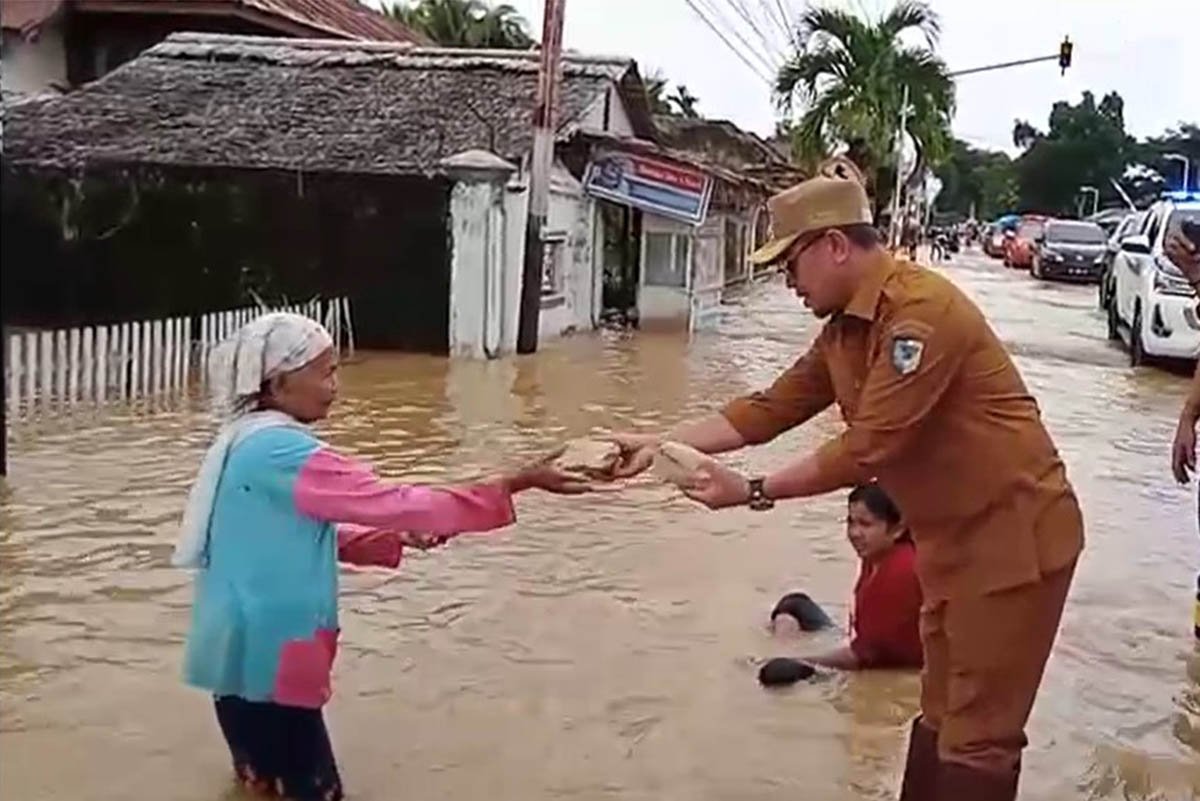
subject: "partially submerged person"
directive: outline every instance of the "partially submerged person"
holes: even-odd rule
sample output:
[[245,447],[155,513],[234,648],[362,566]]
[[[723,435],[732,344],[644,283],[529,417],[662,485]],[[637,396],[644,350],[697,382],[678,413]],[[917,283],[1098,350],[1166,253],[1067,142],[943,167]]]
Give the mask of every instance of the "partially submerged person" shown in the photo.
[[337,395],[337,355],[328,332],[317,323],[296,314],[268,314],[245,326],[213,356],[214,399],[232,415],[207,453],[189,499],[173,564],[197,569],[193,610],[185,658],[185,681],[214,695],[216,715],[239,779],[252,789],[298,801],[339,801],[343,790],[321,711],[331,694],[330,678],[339,632],[337,601],[338,561],[396,568],[406,547],[429,548],[459,533],[488,531],[514,523],[513,494],[532,488],[570,494],[586,488],[579,479],[544,462],[465,487],[426,487],[382,482],[368,466],[329,449],[307,426],[326,417]]
[[[846,523],[847,537],[861,560],[859,575],[854,588],[849,640],[835,649],[800,658],[800,662],[846,670],[877,668],[920,668],[923,662],[918,623],[922,597],[915,569],[915,548],[897,506],[879,485],[871,483],[857,486],[849,495]],[[826,628],[832,625],[827,615],[805,593],[791,593],[783,597],[772,612],[770,628],[774,634],[783,635]],[[766,678],[794,675],[803,679],[804,670],[787,671],[776,659],[776,666],[766,672]],[[783,681],[763,681],[769,685]]]

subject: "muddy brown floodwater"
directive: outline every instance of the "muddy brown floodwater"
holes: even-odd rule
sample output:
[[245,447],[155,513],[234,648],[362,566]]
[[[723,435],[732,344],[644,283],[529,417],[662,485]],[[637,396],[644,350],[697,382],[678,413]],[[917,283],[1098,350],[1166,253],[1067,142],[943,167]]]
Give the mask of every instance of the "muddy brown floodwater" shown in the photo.
[[[441,551],[414,556],[400,572],[345,574],[342,595],[344,641],[329,718],[351,799],[549,800],[890,799],[901,769],[904,729],[917,707],[917,677],[886,672],[834,677],[774,695],[757,687],[755,660],[782,652],[763,632],[764,616],[780,593],[802,587],[844,619],[856,565],[841,530],[843,496],[787,504],[770,514],[704,512],[651,484],[581,500],[523,496],[519,524],[503,533],[462,538]],[[213,426],[201,409],[189,408],[50,423],[17,431],[0,540],[0,795],[5,801],[154,799],[196,801],[237,798],[208,698],[181,685],[178,675],[190,596],[189,577],[166,565],[186,490]],[[1031,727],[1022,799],[1192,799],[1200,789],[1200,667],[1191,632],[1193,581],[1200,562],[1194,502],[1168,475],[1168,445],[1186,378],[1156,369],[1132,370],[1106,341],[1092,288],[1039,284],[974,255],[945,270],[982,303],[1037,395],[1084,503],[1089,539]],[[720,333],[691,342],[667,335],[587,335],[552,344],[532,359],[485,364],[377,354],[344,369],[342,402],[324,432],[337,445],[371,458],[387,476],[427,482],[463,478],[597,427],[663,427],[768,381],[803,349],[817,326],[778,282],[748,288],[727,310]],[[737,460],[763,470],[811,446],[838,428],[829,415]]]

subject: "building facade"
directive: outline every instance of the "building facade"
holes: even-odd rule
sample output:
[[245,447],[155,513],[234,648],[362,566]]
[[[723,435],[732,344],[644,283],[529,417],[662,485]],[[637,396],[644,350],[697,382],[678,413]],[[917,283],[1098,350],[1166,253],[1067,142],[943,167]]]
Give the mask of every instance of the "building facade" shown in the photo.
[[[313,296],[350,297],[363,345],[488,358],[514,352],[520,313],[537,53],[417,47],[406,43],[358,42],[177,33],[111,73],[62,97],[40,97],[11,106],[5,124],[4,221],[4,298],[6,320],[35,328],[203,312],[263,298],[269,302]],[[762,211],[771,186],[699,155],[663,146],[634,61],[570,53],[564,57],[540,287],[539,333],[543,340],[596,328],[608,315],[645,327],[705,328],[717,319],[725,288],[750,278],[746,255],[766,234]]]

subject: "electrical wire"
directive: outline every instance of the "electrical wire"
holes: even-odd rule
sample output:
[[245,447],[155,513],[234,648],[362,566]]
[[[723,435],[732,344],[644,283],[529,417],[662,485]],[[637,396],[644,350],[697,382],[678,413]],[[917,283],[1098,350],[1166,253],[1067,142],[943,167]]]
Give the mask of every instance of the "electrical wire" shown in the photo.
[[725,45],[740,61],[768,86],[773,87],[773,82],[740,50],[727,38],[724,34],[703,12],[696,4],[695,0],[683,0],[686,4]]
[[[793,23],[789,16],[789,9],[785,7],[785,0],[774,0],[774,7],[778,12],[780,21],[783,27],[785,37],[792,46],[799,46],[798,32],[793,30]],[[770,6],[770,0],[763,0],[769,6]]]
[[776,43],[771,37],[767,36],[759,26],[745,4],[745,0],[728,0],[730,5],[738,16],[748,24],[751,30],[755,33],[765,49],[775,59],[780,63],[785,60]]
[[718,6],[719,0],[695,0],[721,27],[730,33],[745,47],[747,52],[757,58],[759,63],[766,69],[767,75],[773,76],[777,73],[779,65],[773,62],[762,53],[761,48],[757,48],[746,39],[738,29],[737,25],[731,22],[724,14]]

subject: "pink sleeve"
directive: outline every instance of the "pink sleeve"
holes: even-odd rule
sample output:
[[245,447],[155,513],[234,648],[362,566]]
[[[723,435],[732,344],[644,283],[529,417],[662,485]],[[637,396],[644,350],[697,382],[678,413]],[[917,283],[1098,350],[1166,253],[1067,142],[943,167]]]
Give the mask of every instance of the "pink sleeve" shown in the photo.
[[313,518],[338,523],[353,523],[374,528],[451,535],[466,532],[486,531],[510,525],[515,518],[510,492],[500,484],[483,484],[467,487],[434,487],[384,483],[366,465],[323,448],[313,453],[301,469],[294,488],[295,505],[301,513]]
[[337,526],[338,554],[338,561],[353,565],[395,568],[401,563],[403,548],[400,535],[395,531],[345,523]]

